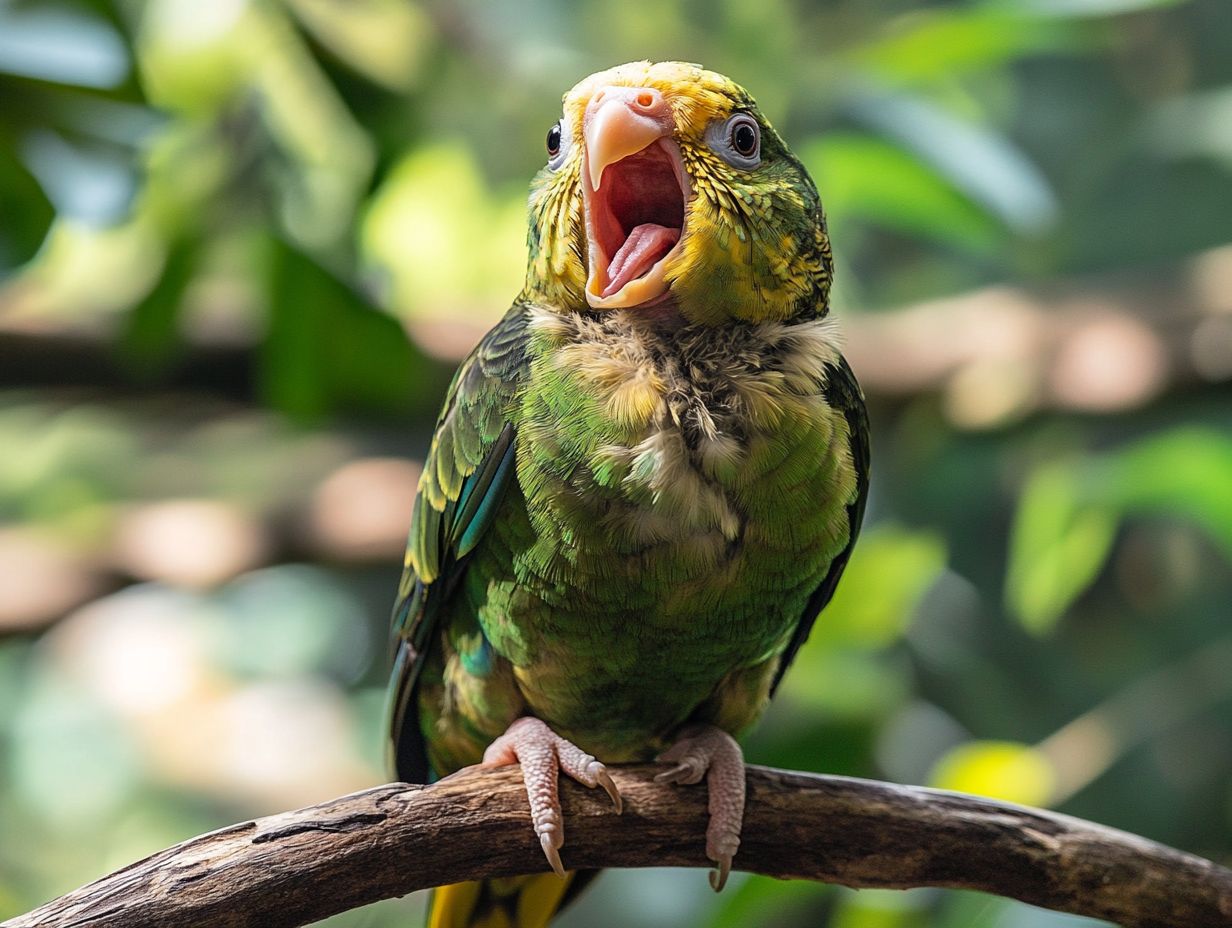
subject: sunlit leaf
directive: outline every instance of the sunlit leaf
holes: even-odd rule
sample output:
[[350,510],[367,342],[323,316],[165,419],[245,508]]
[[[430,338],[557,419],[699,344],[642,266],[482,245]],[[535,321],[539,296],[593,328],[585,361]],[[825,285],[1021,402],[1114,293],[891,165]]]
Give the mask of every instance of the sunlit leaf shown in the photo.
[[841,646],[871,649],[884,648],[898,639],[906,630],[912,617],[914,606],[944,568],[946,559],[945,543],[935,533],[913,532],[898,526],[882,524],[867,531],[856,545],[834,597],[817,620],[804,651]]
[[1174,430],[1141,442],[1122,451],[1093,462],[1083,487],[1095,499],[1131,512],[1144,512],[1182,516],[1200,525],[1232,556],[1232,439],[1227,434],[1195,427]]
[[921,890],[908,891],[894,890],[865,889],[858,892],[843,890],[839,892],[835,913],[829,928],[928,928],[933,922],[928,910],[931,894]]
[[511,194],[497,194],[486,185],[471,152],[459,144],[442,143],[424,147],[398,163],[374,197],[362,231],[366,250],[387,277],[391,287],[391,301],[401,312],[438,317],[455,315],[499,317],[521,286],[525,264],[526,211],[524,187]]
[[859,47],[853,58],[855,64],[872,70],[880,79],[888,81],[928,80],[951,77],[965,71],[1004,65],[1026,53],[1080,46],[1083,38],[1075,30],[1040,17],[1017,15],[1012,8],[977,9],[937,9],[916,12],[899,18],[878,39]]
[[1059,464],[1040,468],[1028,482],[1019,502],[1011,534],[1006,592],[1007,605],[1027,629],[1037,633],[1048,632],[1076,597],[1084,591],[1102,567],[1111,549],[1117,521],[1114,511],[1081,500],[1079,475],[1073,465]]
[[954,748],[938,761],[929,780],[931,786],[1029,805],[1041,806],[1047,804],[1055,786],[1055,772],[1046,757],[1029,746],[1006,741],[975,741]]
[[344,5],[326,0],[291,0],[289,6],[314,36],[349,66],[369,78],[393,90],[406,91],[414,85],[421,72],[428,45],[433,36],[432,19],[418,6],[404,0],[353,0]]

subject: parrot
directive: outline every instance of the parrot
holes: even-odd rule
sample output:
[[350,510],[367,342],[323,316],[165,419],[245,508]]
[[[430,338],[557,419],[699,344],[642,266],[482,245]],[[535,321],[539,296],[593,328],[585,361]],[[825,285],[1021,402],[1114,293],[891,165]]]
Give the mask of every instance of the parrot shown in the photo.
[[738,740],[759,719],[844,571],[862,521],[868,489],[869,427],[864,401],[828,309],[834,263],[823,209],[814,182],[741,85],[693,63],[641,61],[598,72],[572,87],[546,137],[546,163],[531,181],[527,271],[521,294],[458,368],[437,421],[418,486],[393,619],[389,722],[391,763],[399,781],[426,784],[470,766],[520,764],[533,828],[551,873],[462,883],[434,889],[429,928],[542,928],[595,874],[565,869],[559,776],[608,792],[617,813],[622,801],[607,765],[655,760],[666,763],[660,781],[706,785],[710,815],[705,841],[713,888],[722,889],[738,847],[745,800],[744,760]]

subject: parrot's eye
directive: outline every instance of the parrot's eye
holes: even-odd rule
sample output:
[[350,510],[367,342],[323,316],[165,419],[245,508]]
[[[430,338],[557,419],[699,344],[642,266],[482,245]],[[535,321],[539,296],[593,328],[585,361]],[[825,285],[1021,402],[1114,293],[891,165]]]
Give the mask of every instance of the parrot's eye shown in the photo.
[[732,127],[732,140],[733,146],[737,152],[746,157],[751,157],[756,154],[759,141],[759,136],[756,124],[741,120]]
[[548,165],[551,170],[556,171],[562,166],[568,155],[571,135],[564,120],[558,120],[548,131],[546,139],[546,147],[549,158]]
[[728,163],[735,167],[746,170],[756,168],[760,163],[760,127],[756,119],[746,113],[737,113],[726,120],[715,122],[707,129],[706,140],[709,146]]

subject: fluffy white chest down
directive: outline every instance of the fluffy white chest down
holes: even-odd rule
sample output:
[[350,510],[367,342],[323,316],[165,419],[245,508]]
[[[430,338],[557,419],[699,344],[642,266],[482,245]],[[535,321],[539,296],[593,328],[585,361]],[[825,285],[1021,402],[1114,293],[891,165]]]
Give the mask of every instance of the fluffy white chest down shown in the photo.
[[613,490],[627,504],[607,513],[636,543],[706,535],[731,542],[742,532],[746,515],[739,498],[751,482],[765,479],[766,466],[804,430],[830,427],[831,412],[822,398],[827,368],[839,359],[836,325],[827,319],[797,323],[768,323],[717,328],[655,326],[634,311],[609,313],[598,317],[560,314],[535,308],[530,326],[545,347],[543,375],[560,394],[557,427],[567,445],[585,448],[588,482]]

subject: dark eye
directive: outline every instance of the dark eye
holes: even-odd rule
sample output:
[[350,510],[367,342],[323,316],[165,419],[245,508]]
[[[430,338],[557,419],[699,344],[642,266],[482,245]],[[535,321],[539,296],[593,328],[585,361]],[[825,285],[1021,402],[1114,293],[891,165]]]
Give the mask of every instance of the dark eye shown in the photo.
[[546,145],[549,157],[554,158],[560,153],[562,134],[561,125],[558,120],[548,131],[546,139]]
[[759,139],[759,131],[756,123],[750,119],[743,119],[735,122],[732,128],[731,141],[734,150],[742,156],[751,158],[757,153]]
[[761,136],[760,125],[752,115],[746,112],[736,112],[725,120],[716,120],[707,127],[705,138],[708,146],[727,163],[741,170],[754,170],[761,162]]

